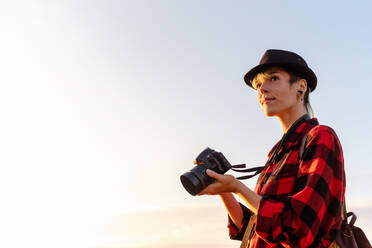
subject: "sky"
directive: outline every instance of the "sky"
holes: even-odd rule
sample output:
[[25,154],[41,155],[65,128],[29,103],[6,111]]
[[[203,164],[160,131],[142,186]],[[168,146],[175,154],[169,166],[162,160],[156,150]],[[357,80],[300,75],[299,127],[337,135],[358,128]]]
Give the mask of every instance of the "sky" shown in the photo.
[[[343,147],[347,180],[346,197],[348,208],[359,216],[357,222],[372,239],[372,228],[367,226],[372,220],[371,163],[370,152],[372,135],[368,128],[372,126],[369,79],[372,37],[370,33],[372,3],[368,1],[274,1],[173,1],[169,0],[103,1],[83,1],[1,0],[0,5],[0,64],[1,68],[0,79],[0,188],[1,246],[8,247],[134,248],[237,247],[239,243],[228,239],[226,213],[218,196],[193,197],[184,190],[179,179],[180,175],[193,167],[192,161],[206,147],[221,151],[231,163],[245,163],[250,167],[264,165],[269,149],[283,136],[278,119],[266,117],[261,111],[254,91],[244,84],[243,75],[258,63],[265,50],[274,48],[294,51],[302,56],[318,77],[318,87],[310,96],[311,104],[320,123],[331,126],[336,132]],[[256,179],[244,182],[250,189],[254,187]]]

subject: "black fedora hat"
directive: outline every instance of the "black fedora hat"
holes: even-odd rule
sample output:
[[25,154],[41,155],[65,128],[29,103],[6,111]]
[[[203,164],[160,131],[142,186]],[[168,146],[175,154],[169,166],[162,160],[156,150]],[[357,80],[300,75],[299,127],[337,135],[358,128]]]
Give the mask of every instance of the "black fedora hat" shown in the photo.
[[297,54],[293,52],[282,50],[274,49],[270,49],[265,52],[258,65],[247,72],[245,76],[244,75],[244,80],[248,86],[252,87],[251,81],[256,75],[256,74],[264,71],[268,68],[277,66],[282,67],[290,72],[294,73],[303,78],[306,79],[309,88],[312,92],[316,88],[317,82],[317,78],[315,74],[307,65],[307,64],[303,58]]

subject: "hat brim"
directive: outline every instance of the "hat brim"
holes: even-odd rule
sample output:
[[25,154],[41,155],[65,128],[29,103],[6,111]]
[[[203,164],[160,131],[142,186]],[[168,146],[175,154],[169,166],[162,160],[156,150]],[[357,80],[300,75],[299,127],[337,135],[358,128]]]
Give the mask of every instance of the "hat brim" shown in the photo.
[[289,71],[297,74],[305,79],[306,79],[308,86],[310,89],[310,91],[314,91],[316,87],[317,83],[317,78],[315,74],[309,67],[298,64],[290,63],[268,63],[264,64],[258,65],[250,70],[245,74],[244,79],[245,83],[252,88],[253,88],[251,81],[258,73],[263,72],[267,69],[271,67],[282,67],[285,69],[289,70]]

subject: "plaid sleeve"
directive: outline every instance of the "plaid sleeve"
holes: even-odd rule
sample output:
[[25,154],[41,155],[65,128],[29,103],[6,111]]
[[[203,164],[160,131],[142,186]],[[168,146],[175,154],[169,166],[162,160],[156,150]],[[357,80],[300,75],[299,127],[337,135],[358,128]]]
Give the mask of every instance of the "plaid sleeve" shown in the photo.
[[251,216],[251,212],[247,207],[240,203],[241,206],[243,211],[243,217],[242,224],[240,229],[238,229],[232,220],[228,214],[228,225],[229,235],[230,239],[235,240],[242,240],[249,221]]
[[341,205],[344,200],[345,186],[345,177],[343,163],[342,149],[337,137],[331,128],[324,126],[316,126],[308,134],[309,139],[300,162],[297,175],[294,186],[294,194],[287,197],[285,201],[280,202],[276,201],[271,197],[263,197],[259,205],[258,214],[256,222],[256,234],[267,242],[279,242],[285,247],[307,247],[311,245],[313,247],[327,247],[332,240],[331,234],[333,229],[338,229],[341,223]]

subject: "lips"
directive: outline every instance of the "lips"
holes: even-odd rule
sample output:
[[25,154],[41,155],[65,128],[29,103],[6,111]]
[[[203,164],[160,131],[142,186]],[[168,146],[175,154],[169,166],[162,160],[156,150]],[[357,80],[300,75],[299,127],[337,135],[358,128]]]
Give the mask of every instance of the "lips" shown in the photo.
[[262,102],[262,104],[266,104],[271,102],[276,99],[273,97],[265,97]]

